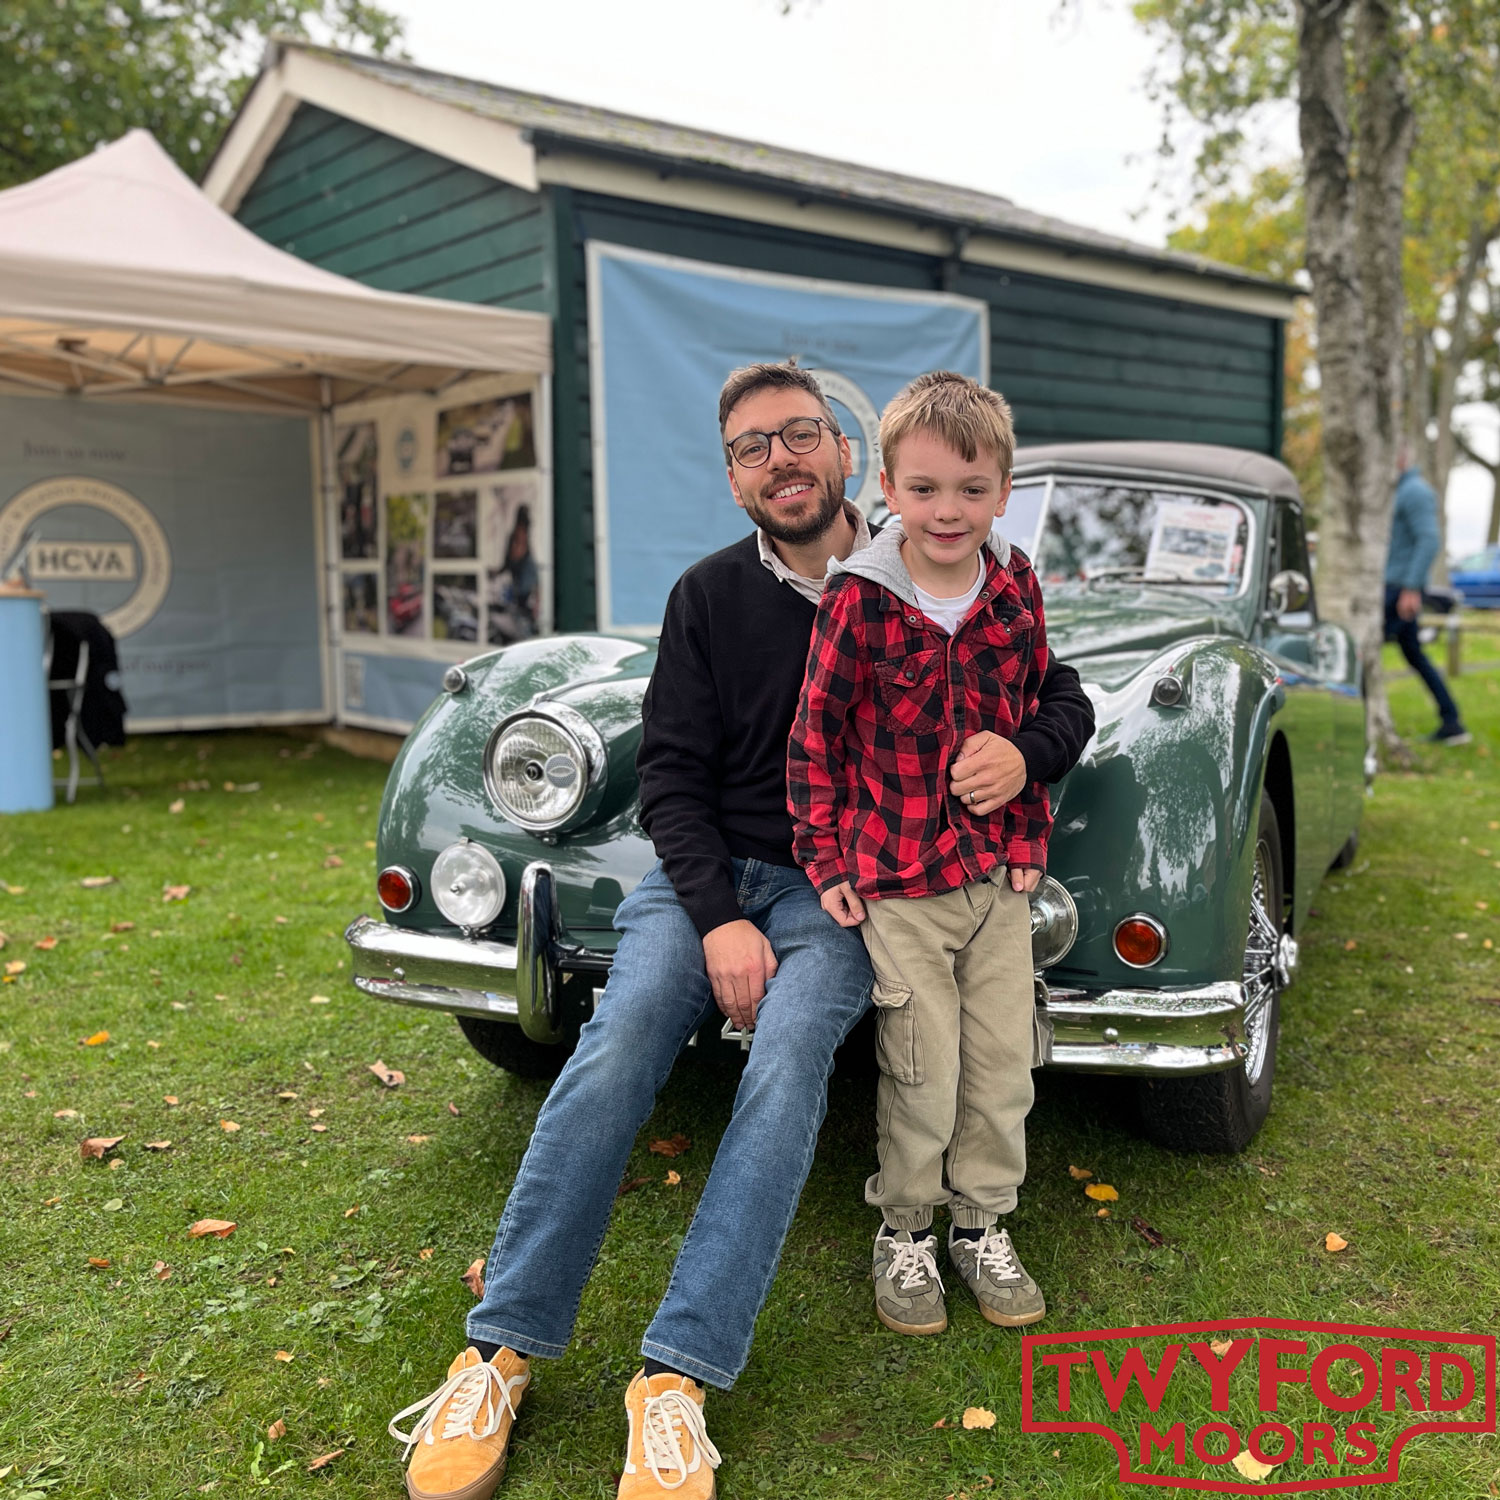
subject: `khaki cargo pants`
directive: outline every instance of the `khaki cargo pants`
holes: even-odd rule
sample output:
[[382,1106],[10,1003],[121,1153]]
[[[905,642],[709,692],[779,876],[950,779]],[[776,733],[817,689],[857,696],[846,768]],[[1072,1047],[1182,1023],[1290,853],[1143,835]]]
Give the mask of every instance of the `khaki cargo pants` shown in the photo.
[[1032,1069],[1036,1053],[1029,903],[1026,894],[1012,890],[1002,866],[988,878],[952,892],[914,899],[867,900],[863,932],[873,967],[880,1075],[877,1094],[879,1171],[866,1182],[866,1198],[893,1228],[916,1232],[932,1225],[934,1206],[947,1203],[955,1226],[981,1229],[1014,1208],[1025,1171],[1024,1121],[1033,1101]]

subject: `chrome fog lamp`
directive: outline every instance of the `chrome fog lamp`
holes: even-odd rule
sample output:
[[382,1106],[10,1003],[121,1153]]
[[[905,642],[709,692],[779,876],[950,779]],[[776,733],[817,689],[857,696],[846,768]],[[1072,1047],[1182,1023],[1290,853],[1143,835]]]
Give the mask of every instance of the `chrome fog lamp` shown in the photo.
[[1079,924],[1077,909],[1072,897],[1059,881],[1047,875],[1030,896],[1030,915],[1034,970],[1041,970],[1056,964],[1069,952],[1077,937]]
[[487,751],[486,778],[492,796],[506,816],[523,828],[535,831],[553,830],[568,822],[579,811],[591,789],[603,783],[604,747],[599,735],[582,715],[554,706],[546,714],[526,713],[501,724]]
[[502,868],[489,851],[467,839],[462,839],[443,850],[433,863],[430,880],[433,898],[440,912],[451,922],[465,929],[476,930],[486,927],[499,915],[505,901],[506,883]]

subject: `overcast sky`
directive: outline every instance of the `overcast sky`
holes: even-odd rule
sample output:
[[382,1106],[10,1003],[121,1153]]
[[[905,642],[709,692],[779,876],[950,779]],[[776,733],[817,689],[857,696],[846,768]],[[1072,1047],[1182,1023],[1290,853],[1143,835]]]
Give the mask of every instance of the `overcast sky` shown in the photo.
[[[383,0],[406,20],[406,50],[422,66],[987,191],[1075,223],[1161,246],[1184,189],[1180,176],[1157,189],[1161,115],[1143,87],[1155,48],[1118,0],[918,0],[792,0],[792,14],[783,16],[781,0],[510,0]],[[1490,489],[1489,478],[1472,467],[1457,471],[1450,489],[1450,548],[1465,548],[1482,541]],[[1295,123],[1289,111],[1268,124],[1270,151],[1295,154]],[[1477,425],[1495,452],[1500,439],[1491,422]]]

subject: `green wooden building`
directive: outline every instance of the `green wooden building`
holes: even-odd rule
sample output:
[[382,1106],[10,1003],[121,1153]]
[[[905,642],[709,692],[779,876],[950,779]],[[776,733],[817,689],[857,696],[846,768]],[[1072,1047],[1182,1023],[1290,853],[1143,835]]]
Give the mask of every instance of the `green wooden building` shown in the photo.
[[610,607],[603,548],[620,542],[603,517],[602,466],[611,460],[602,427],[601,328],[591,325],[591,247],[783,285],[927,297],[981,310],[984,376],[1011,400],[1022,443],[1091,438],[1152,438],[1215,442],[1277,454],[1281,438],[1283,332],[1296,290],[1188,255],[1159,251],[1030,212],[1002,198],[300,43],[276,42],[203,183],[212,198],[267,241],[318,265],[387,290],[543,312],[554,322],[554,369],[536,406],[538,464],[550,495],[552,596],[545,622],[565,630],[623,623]]

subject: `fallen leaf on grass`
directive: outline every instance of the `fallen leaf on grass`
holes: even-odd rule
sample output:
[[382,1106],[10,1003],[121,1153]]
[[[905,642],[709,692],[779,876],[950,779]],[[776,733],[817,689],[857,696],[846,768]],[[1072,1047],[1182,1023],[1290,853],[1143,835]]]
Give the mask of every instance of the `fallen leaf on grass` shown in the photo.
[[621,1197],[635,1191],[644,1186],[649,1182],[648,1178],[642,1176],[624,1180],[618,1188],[616,1196]]
[[378,1059],[367,1067],[372,1072],[386,1088],[396,1088],[405,1082],[405,1074],[399,1070],[388,1067],[382,1060]]
[[277,915],[273,917],[273,923],[276,925],[288,925],[289,919],[283,915]]
[[484,1294],[484,1287],[483,1274],[485,1263],[483,1259],[479,1258],[474,1260],[461,1275],[460,1279],[476,1299],[482,1299]]
[[294,1354],[284,1350],[277,1350],[274,1354],[273,1359],[277,1362],[290,1362],[295,1358]]
[[269,1442],[276,1442],[286,1434],[286,1425],[284,1419],[279,1419],[268,1427],[266,1435]]
[[1131,1221],[1131,1227],[1145,1239],[1147,1243],[1156,1248],[1162,1247],[1165,1243],[1164,1236],[1148,1223],[1138,1216],[1132,1216]]
[[681,1180],[681,1176],[676,1170],[669,1170],[666,1175],[665,1181],[667,1185],[672,1186],[680,1185]]
[[988,1409],[977,1407],[970,1407],[965,1410],[962,1416],[962,1425],[965,1430],[984,1429],[994,1428],[997,1419],[994,1413]]
[[276,1093],[276,1098],[283,1101],[291,1101],[297,1099],[298,1095],[295,1091],[287,1090],[283,1090]]
[[328,855],[323,862],[323,868],[328,869],[342,868],[343,864],[342,858],[335,855]]
[[452,1116],[458,1117],[461,1113],[457,1106],[450,1100],[447,1105],[447,1109]]
[[1233,1466],[1245,1479],[1256,1480],[1263,1479],[1272,1472],[1274,1465],[1264,1463],[1251,1456],[1248,1451],[1240,1451],[1231,1462]]
[[92,1047],[101,1045],[109,1041],[110,1033],[106,1030],[101,1030],[81,1040],[80,1045]]
[[315,1123],[310,1127],[313,1132],[322,1133],[326,1132],[329,1127],[325,1124],[319,1123]]
[[1232,1340],[1214,1340],[1209,1342],[1209,1348],[1214,1355],[1221,1358],[1233,1348]]
[[1085,1187],[1086,1196],[1096,1201],[1103,1202],[1117,1201],[1119,1196],[1117,1190],[1109,1184],[1089,1182]]
[[331,1004],[329,996],[315,994],[309,998],[309,1004],[320,1005]]
[[424,1134],[413,1134],[406,1137],[407,1143],[415,1145],[425,1144],[431,1140],[431,1136]]
[[25,972],[27,968],[25,961],[19,960],[6,961],[5,968],[5,975],[11,977],[17,976]]
[[1069,1174],[1074,1180],[1085,1181],[1092,1178],[1094,1174],[1091,1170],[1069,1165],[1068,1170]]
[[58,939],[54,936],[48,935],[34,942],[34,948],[45,951],[50,951],[56,948],[58,944]]
[[3,950],[8,941],[7,935],[2,931],[0,931],[0,950]]
[[344,1453],[346,1449],[340,1448],[319,1456],[312,1460],[307,1466],[308,1473],[323,1469]]
[[[119,1198],[113,1198],[106,1201],[102,1204],[103,1211],[110,1212],[119,1212],[124,1206],[123,1200]],[[111,1167],[116,1164],[112,1162]]]
[[1325,1249],[1331,1253],[1336,1253],[1348,1247],[1349,1242],[1335,1232],[1329,1231],[1325,1237]]
[[63,1108],[53,1112],[53,1117],[61,1119],[73,1119],[79,1117],[79,1111],[71,1108]]
[[111,933],[126,933],[134,930],[136,924],[132,921],[120,921],[112,922],[110,928]]
[[80,1155],[83,1160],[95,1160],[102,1159],[106,1153],[114,1149],[125,1137],[121,1136],[105,1138],[104,1137],[88,1138],[80,1143]]
[[1343,945],[1345,951],[1354,951],[1357,947],[1357,941],[1353,939],[1349,939]]
[[1102,1207],[1096,1210],[1095,1216],[1101,1219],[1110,1217],[1110,1210],[1106,1207]]
[[117,877],[110,875],[84,877],[80,881],[80,886],[85,889],[98,889],[107,887],[117,883]]
[[356,1204],[345,1210],[343,1215],[346,1219],[352,1217],[360,1212],[360,1205]]
[[108,1268],[111,1264],[110,1258],[104,1257],[94,1257],[92,1256],[88,1258],[88,1265],[92,1268],[101,1269]]
[[177,1106],[179,1102],[178,1096],[172,1095],[163,1096],[163,1102],[167,1105],[173,1107]]
[[419,1259],[426,1261],[430,1260],[435,1253],[433,1248],[423,1248],[419,1250]]
[[163,887],[162,901],[166,903],[186,900],[191,890],[191,886],[186,884],[174,885],[169,884]]
[[648,1148],[651,1153],[668,1158],[675,1158],[685,1153],[691,1146],[691,1139],[680,1133],[674,1133],[671,1137],[651,1141]]
[[238,1228],[235,1222],[212,1218],[198,1220],[188,1228],[189,1238],[200,1238],[210,1235],[225,1239]]
[[170,814],[176,815],[182,813],[185,809],[186,804],[184,798],[178,798],[169,804],[168,810]]
[[7,894],[14,896],[25,894],[26,888],[22,886],[12,885],[7,884],[4,888]]
[[307,1112],[309,1117],[313,1119],[319,1119],[325,1112],[325,1107],[310,1107]]
[[170,1278],[172,1274],[172,1268],[161,1260],[157,1260],[154,1264],[152,1273],[155,1279],[159,1281],[164,1281]]
[[221,1130],[228,1134],[236,1133],[240,1131],[241,1127],[238,1123],[231,1120],[222,1119],[218,1122]]
[[940,1419],[932,1424],[934,1429],[945,1429],[951,1426],[947,1419]]

